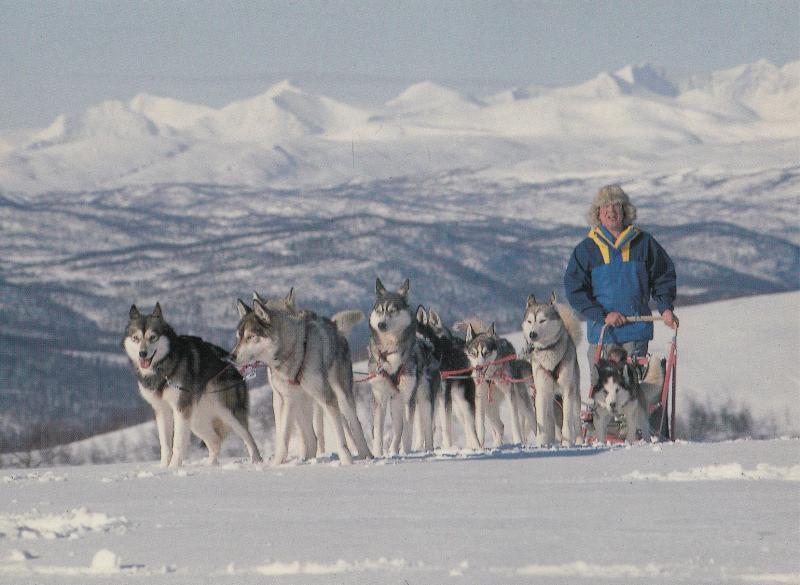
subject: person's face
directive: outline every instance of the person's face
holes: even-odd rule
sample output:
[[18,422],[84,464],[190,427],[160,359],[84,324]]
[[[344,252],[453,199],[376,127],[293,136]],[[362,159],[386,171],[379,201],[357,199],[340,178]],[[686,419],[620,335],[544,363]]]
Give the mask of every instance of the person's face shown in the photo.
[[603,205],[599,211],[599,218],[603,226],[613,233],[618,233],[622,231],[623,213],[622,205],[618,203]]

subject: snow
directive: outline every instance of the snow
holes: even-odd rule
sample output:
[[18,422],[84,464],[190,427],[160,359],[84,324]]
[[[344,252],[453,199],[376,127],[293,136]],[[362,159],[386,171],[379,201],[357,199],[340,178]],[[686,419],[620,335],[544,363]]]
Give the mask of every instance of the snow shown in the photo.
[[307,465],[254,466],[234,458],[215,468],[194,461],[178,472],[161,469],[148,462],[57,468],[64,481],[46,484],[31,478],[0,483],[0,583],[100,583],[111,574],[115,583],[263,583],[266,576],[274,583],[507,583],[512,582],[569,583],[792,583],[800,579],[796,506],[800,488],[800,440],[785,440],[666,444],[543,450],[506,447],[475,454],[452,451],[343,466],[326,458]]

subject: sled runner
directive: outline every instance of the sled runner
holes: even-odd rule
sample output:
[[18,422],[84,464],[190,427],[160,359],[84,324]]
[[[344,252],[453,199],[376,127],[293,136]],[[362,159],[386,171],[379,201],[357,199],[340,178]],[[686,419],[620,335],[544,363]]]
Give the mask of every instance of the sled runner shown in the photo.
[[[677,327],[667,350],[667,357],[654,364],[649,354],[645,357],[626,357],[626,363],[632,366],[637,378],[634,383],[644,389],[646,400],[647,415],[649,419],[650,433],[662,440],[674,441],[676,436],[676,381],[677,359]],[[597,435],[597,406],[593,397],[598,388],[593,375],[591,379],[588,392],[589,401],[581,413],[583,442],[595,442]],[[607,424],[606,433],[606,440],[613,442],[622,442],[626,439],[628,422],[624,416],[615,415]],[[603,345],[603,339],[607,326],[603,325],[597,345],[597,350],[591,364],[593,374],[606,357]],[[664,321],[661,316],[632,316],[625,319],[629,322],[644,321]]]

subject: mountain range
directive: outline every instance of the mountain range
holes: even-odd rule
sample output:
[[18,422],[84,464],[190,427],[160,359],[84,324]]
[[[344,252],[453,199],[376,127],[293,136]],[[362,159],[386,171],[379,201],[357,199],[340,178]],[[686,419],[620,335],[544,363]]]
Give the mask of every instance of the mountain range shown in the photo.
[[259,95],[216,108],[141,94],[128,101],[103,101],[74,116],[60,116],[47,128],[0,137],[0,190],[30,193],[58,190],[93,190],[154,183],[195,182],[255,187],[305,187],[406,176],[432,175],[454,169],[490,169],[504,177],[519,177],[519,165],[544,172],[598,172],[620,158],[641,169],[653,164],[653,154],[668,155],[692,145],[731,146],[755,140],[795,140],[800,133],[800,60],[778,67],[764,60],[704,76],[678,80],[654,65],[627,66],[613,73],[605,72],[577,86],[557,88],[522,87],[477,99],[428,81],[413,85],[381,107],[366,109],[307,92],[284,80]]

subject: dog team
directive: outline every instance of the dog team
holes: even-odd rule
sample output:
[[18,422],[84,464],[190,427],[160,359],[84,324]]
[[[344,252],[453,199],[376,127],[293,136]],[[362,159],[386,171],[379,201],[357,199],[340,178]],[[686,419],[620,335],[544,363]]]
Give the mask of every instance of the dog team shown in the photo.
[[[439,428],[442,449],[453,448],[452,416],[454,408],[463,429],[466,449],[476,450],[485,446],[487,422],[494,446],[502,445],[505,428],[500,407],[506,403],[513,443],[525,445],[533,435],[537,446],[573,445],[582,443],[578,359],[576,350],[580,329],[574,311],[552,299],[540,304],[533,295],[528,298],[522,323],[527,355],[519,358],[510,342],[496,334],[495,327],[474,319],[455,324],[466,334],[463,338],[444,325],[434,309],[413,311],[409,302],[410,283],[407,279],[398,291],[390,291],[376,278],[375,302],[369,314],[369,382],[374,399],[371,448],[357,415],[351,356],[347,339],[350,330],[365,317],[357,310],[342,311],[328,318],[295,306],[293,289],[284,299],[265,299],[255,293],[251,306],[238,299],[239,321],[236,332],[236,345],[230,353],[197,337],[178,335],[165,320],[159,303],[148,316],[132,305],[123,346],[137,374],[139,392],[154,409],[161,451],[161,466],[177,467],[186,457],[192,431],[208,448],[208,464],[216,464],[223,438],[231,430],[243,441],[254,464],[263,460],[247,425],[248,390],[242,373],[266,365],[276,421],[273,465],[287,461],[290,437],[299,442],[301,459],[311,459],[325,452],[324,426],[330,425],[337,455],[344,465],[354,460],[434,450],[434,428]],[[623,355],[615,354],[597,364],[594,399],[597,406],[597,440],[605,441],[605,425],[613,416],[623,413],[630,422],[627,440],[649,437],[645,404]],[[387,412],[392,422],[388,442],[384,442]]]

